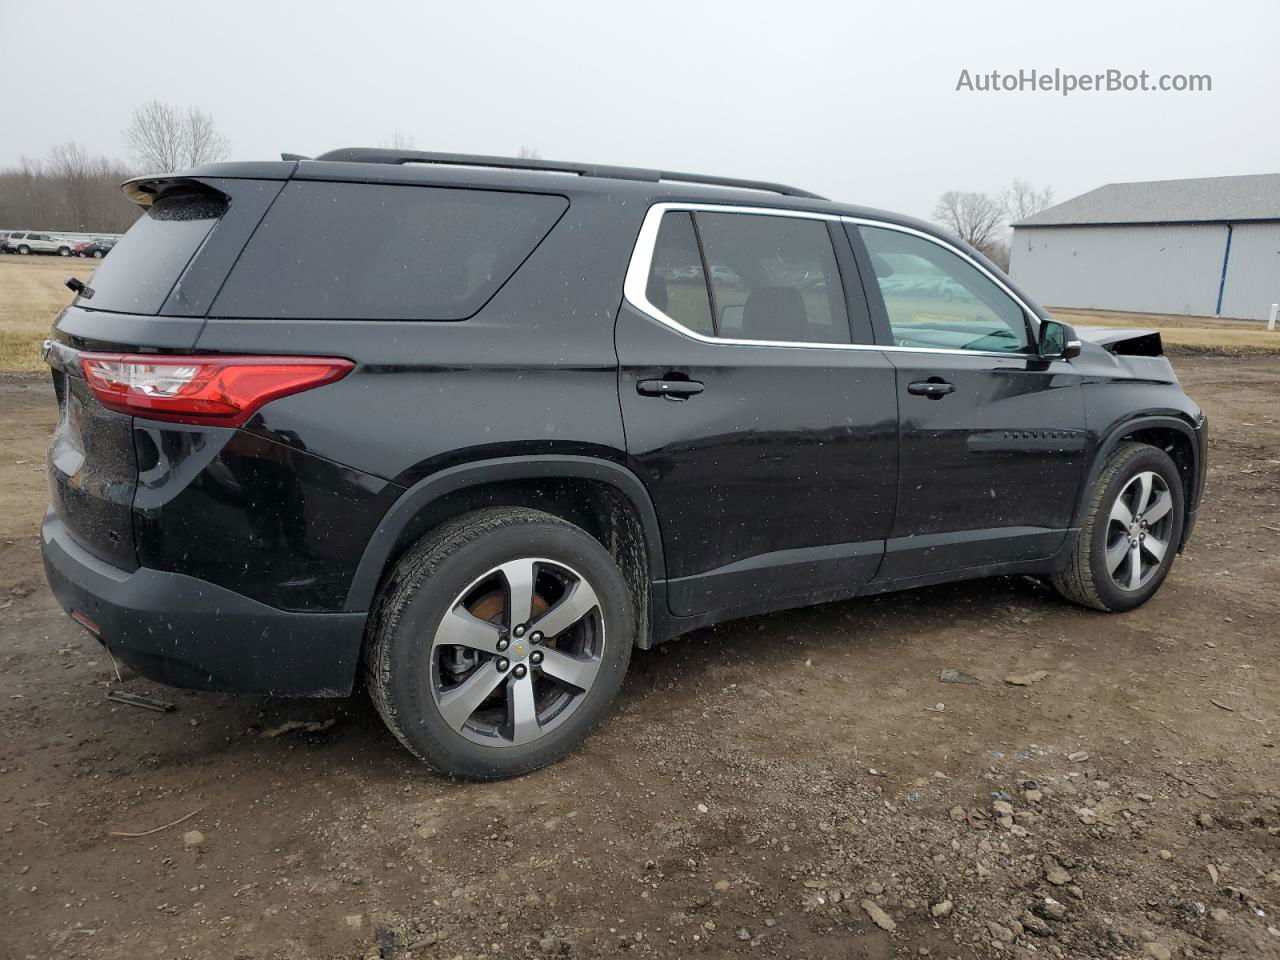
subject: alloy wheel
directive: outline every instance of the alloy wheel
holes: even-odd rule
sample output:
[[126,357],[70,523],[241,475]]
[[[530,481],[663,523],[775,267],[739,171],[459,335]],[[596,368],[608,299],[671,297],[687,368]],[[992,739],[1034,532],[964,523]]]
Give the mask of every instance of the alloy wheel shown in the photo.
[[1146,586],[1158,572],[1171,546],[1169,541],[1173,518],[1173,497],[1164,478],[1152,471],[1143,471],[1130,479],[1121,490],[1110,511],[1107,529],[1105,558],[1107,571],[1114,584],[1123,591],[1137,591]]
[[494,567],[457,595],[433,633],[430,659],[431,693],[441,716],[449,726],[471,742],[498,747],[525,745],[551,732],[571,716],[583,702],[599,671],[605,641],[603,612],[596,591],[582,575],[564,564],[544,559],[522,558]]

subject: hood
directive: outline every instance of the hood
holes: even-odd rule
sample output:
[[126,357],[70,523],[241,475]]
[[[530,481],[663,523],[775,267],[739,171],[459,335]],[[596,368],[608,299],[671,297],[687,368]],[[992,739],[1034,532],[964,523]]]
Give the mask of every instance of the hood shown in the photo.
[[1081,326],[1073,328],[1081,339],[1100,346],[1108,352],[1118,356],[1134,356],[1157,357],[1163,356],[1163,346],[1159,331],[1130,328],[1115,328]]

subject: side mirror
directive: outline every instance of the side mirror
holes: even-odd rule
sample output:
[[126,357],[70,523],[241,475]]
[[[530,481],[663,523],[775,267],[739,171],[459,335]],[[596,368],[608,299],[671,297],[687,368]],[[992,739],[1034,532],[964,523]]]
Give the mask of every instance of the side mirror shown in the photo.
[[1039,358],[1043,360],[1068,360],[1080,356],[1082,343],[1069,325],[1050,319],[1043,319],[1040,324],[1037,351]]

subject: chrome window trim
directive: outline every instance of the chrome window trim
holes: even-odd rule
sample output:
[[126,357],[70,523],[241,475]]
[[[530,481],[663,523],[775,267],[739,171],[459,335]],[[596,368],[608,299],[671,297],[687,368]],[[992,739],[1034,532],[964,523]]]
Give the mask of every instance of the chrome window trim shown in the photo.
[[1004,358],[1009,359],[1033,359],[1035,354],[889,345],[757,340],[708,336],[689,329],[651,303],[647,297],[647,284],[661,219],[664,213],[685,211],[746,214],[847,223],[888,229],[917,236],[937,244],[975,267],[1024,310],[1032,322],[1032,345],[1036,340],[1039,316],[1016,293],[978,261],[946,241],[919,230],[885,221],[818,212],[754,206],[688,202],[660,202],[652,205],[646,214],[637,238],[624,280],[624,298],[638,311],[692,340],[716,345],[922,353]]

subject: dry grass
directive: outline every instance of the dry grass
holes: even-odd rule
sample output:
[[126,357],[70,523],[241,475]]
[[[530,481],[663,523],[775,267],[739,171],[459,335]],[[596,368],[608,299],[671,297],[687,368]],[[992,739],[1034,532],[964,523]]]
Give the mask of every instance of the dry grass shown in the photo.
[[1051,314],[1068,323],[1081,326],[1128,327],[1158,330],[1166,347],[1178,351],[1231,355],[1280,354],[1280,329],[1268,333],[1263,322],[1219,318],[1059,308],[1050,308]]
[[71,274],[88,283],[93,270],[92,261],[51,257],[24,257],[6,254],[0,256],[0,373],[35,373],[45,370],[40,354],[40,345],[49,333],[50,327],[57,314],[72,298],[72,293],[62,283]]

